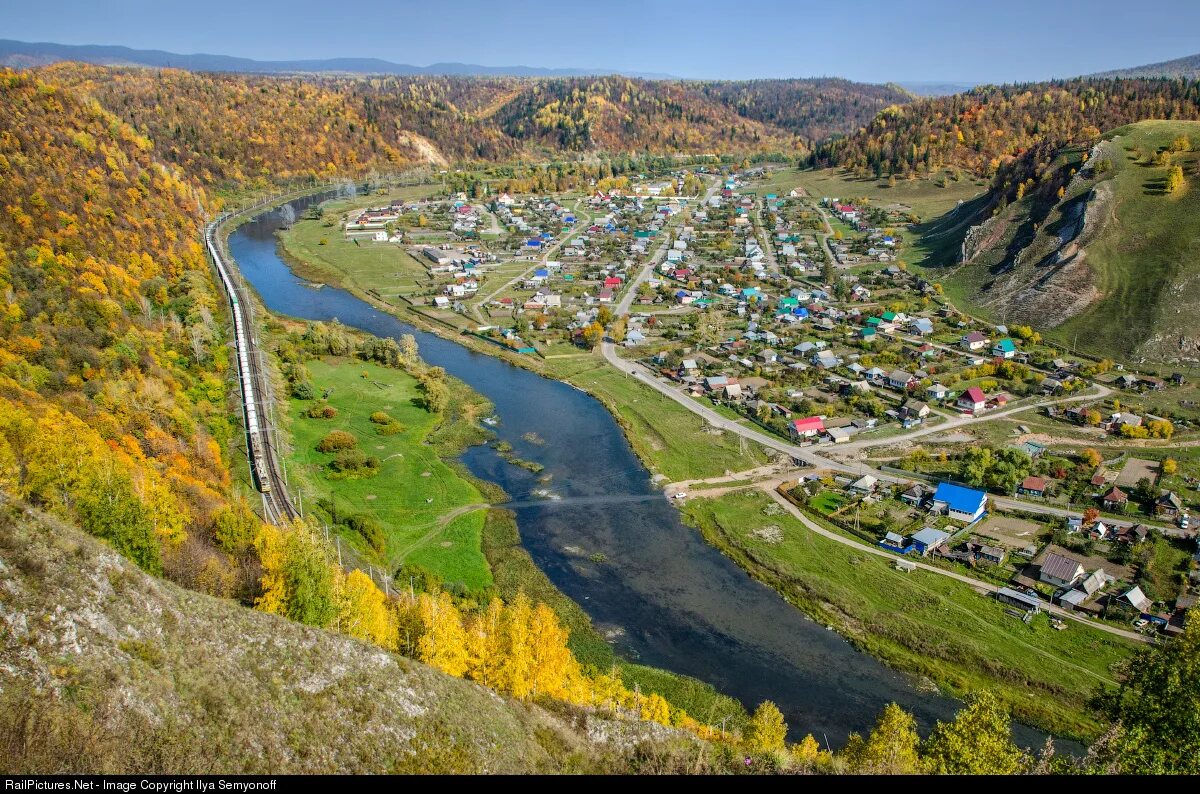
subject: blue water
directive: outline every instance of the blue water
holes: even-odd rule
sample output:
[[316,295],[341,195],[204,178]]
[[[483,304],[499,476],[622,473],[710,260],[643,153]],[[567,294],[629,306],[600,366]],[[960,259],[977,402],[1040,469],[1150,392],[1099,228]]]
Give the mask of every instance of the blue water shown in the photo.
[[[768,698],[780,707],[795,739],[809,733],[837,748],[850,732],[867,730],[883,705],[893,700],[914,713],[924,732],[953,712],[955,701],[914,689],[907,679],[806,617],[767,587],[755,581],[680,521],[678,512],[657,491],[610,414],[597,400],[572,386],[540,376],[413,327],[337,288],[313,289],[292,273],[276,252],[277,212],[240,226],[228,243],[242,273],[272,311],[303,319],[341,322],[381,337],[416,336],[422,357],[469,384],[495,404],[498,436],[512,445],[517,456],[546,466],[539,476],[505,462],[489,446],[474,447],[462,459],[476,476],[499,484],[512,496],[522,543],[554,584],[583,607],[601,631],[610,632],[617,650],[627,658],[702,679],[751,707]],[[534,493],[543,474],[552,476],[548,488],[564,502],[547,501]],[[1037,747],[1041,740],[1034,731],[1020,729],[1019,740]],[[297,217],[316,199],[294,201]],[[530,443],[522,437],[533,431],[545,444]],[[601,564],[588,558],[602,553]]]

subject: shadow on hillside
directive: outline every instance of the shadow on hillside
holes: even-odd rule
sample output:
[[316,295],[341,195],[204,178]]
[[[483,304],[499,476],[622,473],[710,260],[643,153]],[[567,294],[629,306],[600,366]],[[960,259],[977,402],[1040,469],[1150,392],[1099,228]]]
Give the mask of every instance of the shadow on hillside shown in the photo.
[[991,203],[990,193],[985,193],[961,204],[950,211],[936,218],[913,226],[912,231],[918,235],[926,254],[926,259],[922,262],[923,267],[934,268],[950,267],[957,264],[963,241],[968,230],[973,226],[983,222],[988,217],[987,212]]

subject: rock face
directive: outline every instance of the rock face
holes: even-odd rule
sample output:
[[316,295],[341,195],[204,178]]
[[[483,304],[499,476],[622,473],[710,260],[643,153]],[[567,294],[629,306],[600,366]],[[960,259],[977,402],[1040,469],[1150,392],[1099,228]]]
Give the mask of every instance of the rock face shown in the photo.
[[630,757],[681,758],[701,744],[668,729],[554,705],[555,712],[504,698],[486,689],[368,645],[196,593],[146,575],[110,548],[59,521],[8,502],[0,502],[0,715],[0,772],[128,773],[177,772],[307,773],[320,772],[462,772],[523,773],[567,770],[628,771]]

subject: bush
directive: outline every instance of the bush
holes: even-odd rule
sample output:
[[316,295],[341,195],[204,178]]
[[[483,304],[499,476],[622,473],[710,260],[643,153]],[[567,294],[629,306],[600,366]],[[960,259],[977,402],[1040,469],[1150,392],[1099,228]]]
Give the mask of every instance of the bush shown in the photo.
[[335,430],[326,435],[317,445],[316,448],[319,452],[328,453],[346,450],[353,450],[357,445],[357,439],[351,434],[347,432],[339,430]]
[[297,399],[302,400],[311,400],[315,396],[311,384],[306,381],[297,381],[292,388],[292,396]]
[[383,553],[386,546],[386,540],[382,525],[370,515],[356,514],[349,517],[346,522],[347,526],[352,530],[362,536],[371,548],[378,553]]
[[405,425],[394,420],[391,422],[377,428],[377,434],[384,436],[389,436],[401,433],[407,429]]
[[320,403],[310,407],[306,412],[306,416],[315,419],[331,419],[337,416],[338,412],[337,409],[325,403]]
[[383,411],[376,411],[371,414],[369,418],[371,422],[380,425],[386,425],[395,421],[390,415]]
[[347,449],[338,453],[330,465],[332,469],[338,474],[345,476],[371,476],[377,472],[380,464],[378,458],[365,455],[360,449]]

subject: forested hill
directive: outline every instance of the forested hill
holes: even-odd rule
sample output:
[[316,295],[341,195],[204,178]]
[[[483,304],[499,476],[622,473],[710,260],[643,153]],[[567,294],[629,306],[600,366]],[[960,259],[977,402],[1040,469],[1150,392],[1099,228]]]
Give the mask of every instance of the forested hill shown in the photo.
[[962,94],[924,99],[886,109],[857,134],[818,145],[812,159],[817,166],[842,166],[873,176],[924,174],[949,166],[992,177],[1014,159],[1030,155],[1045,162],[1065,145],[1092,141],[1103,131],[1147,119],[1195,120],[1200,117],[1200,82],[1181,80],[1130,79],[1076,79],[1055,82],[979,87]]
[[1122,69],[1112,70],[1091,75],[1093,77],[1099,77],[1152,78],[1156,77],[1171,78],[1200,79],[1200,53],[1167,61]]
[[897,86],[856,83],[838,78],[702,82],[694,85],[704,96],[731,107],[741,116],[792,132],[810,141],[819,141],[832,136],[853,133],[870,122],[878,112],[892,105],[903,104],[913,100],[914,95]]
[[219,180],[258,176],[268,168],[299,173],[325,169],[342,173],[370,166],[385,168],[415,159],[432,159],[440,164],[467,160],[543,159],[557,153],[755,153],[806,154],[811,143],[831,135],[851,133],[869,122],[881,109],[912,98],[900,89],[832,79],[697,83],[613,77],[528,79],[431,76],[361,78],[327,77],[296,78],[111,68],[64,63],[38,71],[47,79],[82,90],[165,148],[166,154],[204,178]]

